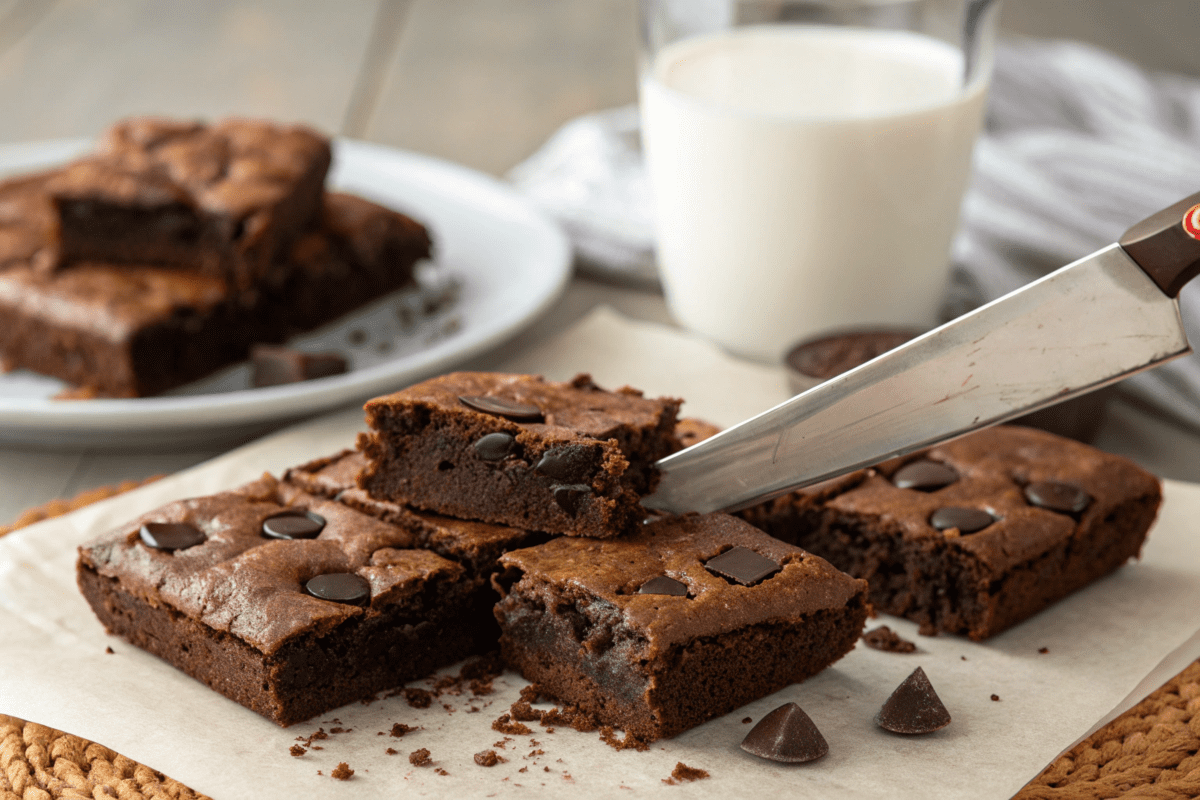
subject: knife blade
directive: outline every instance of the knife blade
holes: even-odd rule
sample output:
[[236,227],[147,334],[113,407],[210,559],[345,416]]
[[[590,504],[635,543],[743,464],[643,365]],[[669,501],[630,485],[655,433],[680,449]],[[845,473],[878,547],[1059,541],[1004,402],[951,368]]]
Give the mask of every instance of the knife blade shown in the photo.
[[901,456],[1078,396],[1190,352],[1176,298],[1182,286],[1200,271],[1200,192],[1133,226],[1119,241],[687,449],[657,461],[662,477],[655,492],[642,501],[646,507],[675,513],[737,510],[893,457]]

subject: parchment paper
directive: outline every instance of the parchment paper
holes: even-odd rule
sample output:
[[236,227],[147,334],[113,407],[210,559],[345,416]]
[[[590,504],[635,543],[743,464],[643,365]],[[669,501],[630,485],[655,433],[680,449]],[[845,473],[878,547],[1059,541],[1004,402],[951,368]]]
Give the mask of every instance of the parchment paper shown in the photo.
[[[613,751],[593,733],[535,728],[532,736],[503,737],[489,726],[516,698],[523,680],[506,672],[491,696],[444,696],[429,709],[412,709],[401,696],[342,708],[319,719],[284,730],[233,703],[158,660],[104,633],[73,585],[74,548],[87,538],[173,499],[221,490],[351,444],[362,417],[356,408],[292,428],[168,479],[0,539],[0,711],[89,737],[216,798],[311,798],[365,796],[610,796],[627,787],[639,795],[718,797],[784,793],[816,797],[1006,798],[1105,718],[1131,705],[1200,655],[1195,609],[1200,607],[1200,554],[1191,527],[1200,514],[1200,486],[1168,482],[1166,504],[1141,560],[983,645],[955,637],[920,637],[907,621],[878,618],[919,645],[915,655],[881,653],[861,645],[834,666],[811,679],[644,751]],[[522,354],[503,367],[561,378],[589,369],[603,386],[629,385],[689,399],[683,412],[727,426],[786,398],[785,379],[779,370],[737,362],[675,330],[628,321],[600,309],[558,340]],[[753,721],[787,700],[800,703],[829,741],[830,755],[809,765],[783,766],[755,759],[737,748]],[[951,726],[933,735],[909,738],[887,733],[873,724],[873,716],[892,690],[920,664],[954,717]],[[291,744],[319,728],[346,727],[300,758],[288,755]],[[709,771],[709,779],[674,786],[663,783],[677,762]],[[475,765],[472,754],[492,748],[509,760],[490,769]],[[431,750],[433,767],[413,767],[406,755],[419,747]],[[387,734],[395,721],[421,727],[400,740]],[[340,761],[356,772],[346,783],[328,777]]]

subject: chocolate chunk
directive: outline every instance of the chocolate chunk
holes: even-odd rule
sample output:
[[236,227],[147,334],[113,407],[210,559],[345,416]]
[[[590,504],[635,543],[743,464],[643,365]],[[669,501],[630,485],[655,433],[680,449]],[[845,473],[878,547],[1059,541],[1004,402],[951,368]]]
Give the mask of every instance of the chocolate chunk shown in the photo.
[[496,432],[485,435],[474,443],[475,450],[479,457],[486,461],[501,461],[513,452],[516,444],[515,439],[511,434],[503,432]]
[[352,573],[329,573],[314,577],[305,584],[305,590],[311,595],[320,599],[352,605],[364,605],[368,603],[371,595],[369,583],[362,577]]
[[1068,514],[1078,514],[1085,510],[1091,501],[1090,495],[1081,488],[1073,484],[1063,482],[1037,481],[1027,485],[1024,490],[1025,497],[1030,504],[1045,509]]
[[885,703],[875,718],[876,723],[887,730],[903,734],[922,734],[937,731],[950,724],[951,717],[921,667],[917,667],[897,688]]
[[901,637],[885,625],[863,634],[861,638],[867,646],[877,650],[896,653],[911,653],[917,649],[915,644]]
[[538,407],[498,397],[486,396],[460,396],[459,400],[465,405],[477,411],[507,418],[517,422],[541,422],[543,418],[543,413]]
[[560,482],[568,484],[581,484],[590,480],[598,465],[598,449],[582,445],[564,445],[547,450],[535,466],[535,470]]
[[770,712],[750,731],[741,744],[742,749],[752,754],[769,760],[786,763],[802,763],[818,759],[828,754],[828,744],[808,715],[796,703],[788,703]]
[[570,485],[556,485],[552,487],[553,498],[560,508],[571,516],[576,516],[583,497],[592,493],[591,487],[584,484],[572,484]]
[[649,580],[642,584],[638,591],[639,594],[644,594],[678,596],[687,596],[687,588],[686,584],[672,578],[665,576],[659,576]]
[[908,489],[930,492],[943,488],[957,481],[959,477],[954,469],[944,464],[928,460],[919,460],[904,466],[893,475],[893,483],[897,488]]
[[990,513],[978,509],[959,507],[947,507],[936,510],[931,516],[929,522],[936,529],[941,531],[956,529],[963,534],[967,534],[979,531],[991,525],[996,520]]
[[296,510],[265,519],[262,525],[262,534],[270,538],[283,539],[312,539],[318,536],[326,524],[326,520],[321,516],[311,512],[305,512]]
[[253,384],[256,388],[293,383],[345,373],[347,369],[347,359],[336,353],[308,353],[281,346],[260,344],[252,346],[251,361],[253,372]]
[[742,546],[737,546],[709,560],[705,565],[707,569],[733,582],[748,586],[758,582],[780,570],[780,565],[770,559]]
[[170,551],[186,549],[202,543],[206,540],[205,534],[195,527],[187,523],[169,523],[147,522],[140,527],[139,534],[142,542],[148,546],[156,549]]

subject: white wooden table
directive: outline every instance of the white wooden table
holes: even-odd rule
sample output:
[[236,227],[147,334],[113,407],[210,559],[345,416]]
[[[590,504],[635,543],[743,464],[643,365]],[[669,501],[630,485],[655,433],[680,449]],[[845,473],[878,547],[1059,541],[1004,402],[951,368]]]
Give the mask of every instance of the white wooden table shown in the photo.
[[[499,175],[534,151],[562,122],[586,112],[635,100],[635,0],[231,0],[208,2],[153,0],[0,0],[0,143],[94,135],[118,117],[147,113],[210,118],[238,114],[308,122],[327,132],[427,153]],[[1023,33],[1074,34],[1119,48],[1153,66],[1200,73],[1200,60],[1189,32],[1196,31],[1191,0],[1150,0],[1143,4],[1097,0],[1082,19],[1069,0],[1010,0],[1004,24]],[[0,448],[0,524],[26,508],[101,485],[176,471],[223,452],[225,445],[206,449],[126,453]],[[1131,456],[1163,476],[1200,481],[1200,437],[1118,403],[1101,433],[1099,445]],[[530,342],[556,334],[600,302],[636,318],[669,322],[660,295],[576,279],[550,314],[500,350],[471,362],[480,369]]]

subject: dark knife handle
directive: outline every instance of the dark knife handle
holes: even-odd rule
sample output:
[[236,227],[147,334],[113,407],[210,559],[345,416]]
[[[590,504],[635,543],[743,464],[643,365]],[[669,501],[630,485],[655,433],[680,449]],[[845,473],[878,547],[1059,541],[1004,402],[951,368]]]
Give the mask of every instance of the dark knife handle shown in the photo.
[[1177,297],[1182,287],[1200,273],[1200,193],[1197,193],[1155,214],[1130,228],[1118,242],[1126,252],[1168,297]]

